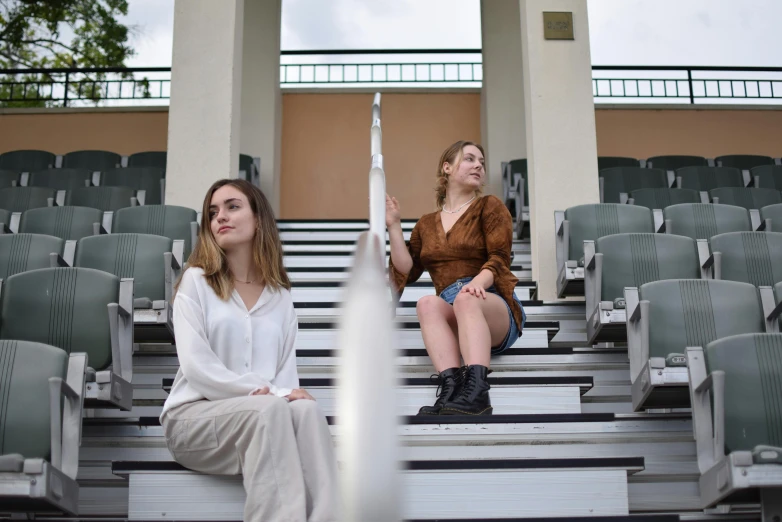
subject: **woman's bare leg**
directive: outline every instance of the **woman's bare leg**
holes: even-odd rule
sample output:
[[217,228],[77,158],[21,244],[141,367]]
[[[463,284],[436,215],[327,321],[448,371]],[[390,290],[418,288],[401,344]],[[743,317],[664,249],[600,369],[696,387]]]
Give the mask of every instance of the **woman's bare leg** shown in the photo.
[[424,343],[428,354],[435,368],[438,373],[449,368],[459,367],[461,363],[461,357],[459,347],[459,340],[457,332],[457,321],[453,307],[438,296],[431,295],[422,297],[417,304],[416,309],[420,324]]
[[509,314],[504,300],[498,296],[487,292],[486,299],[467,293],[459,293],[454,302],[453,311],[456,318],[458,335],[458,345],[466,365],[480,365],[488,367],[490,363],[491,348],[500,344],[506,337],[510,324]]

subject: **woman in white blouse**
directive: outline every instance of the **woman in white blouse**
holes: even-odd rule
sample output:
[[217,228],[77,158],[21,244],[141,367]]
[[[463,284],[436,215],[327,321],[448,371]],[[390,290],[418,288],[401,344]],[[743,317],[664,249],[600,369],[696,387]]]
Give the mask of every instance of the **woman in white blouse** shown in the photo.
[[188,261],[189,266],[179,282],[173,306],[173,322],[180,367],[160,418],[169,449],[177,462],[190,469],[211,474],[242,474],[247,497],[244,521],[338,521],[337,470],[328,424],[310,394],[299,388],[294,347],[297,330],[297,320],[282,259],[282,247],[271,207],[261,191],[245,180],[219,180],[208,191],[205,199],[198,243]]

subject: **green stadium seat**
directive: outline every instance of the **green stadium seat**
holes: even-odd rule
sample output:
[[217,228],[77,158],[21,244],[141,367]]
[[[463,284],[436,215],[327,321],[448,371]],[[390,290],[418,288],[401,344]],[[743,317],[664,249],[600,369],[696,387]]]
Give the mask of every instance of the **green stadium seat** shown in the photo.
[[556,254],[558,275],[557,280],[558,297],[573,295],[584,295],[584,240],[594,240],[612,234],[637,232],[638,233],[654,233],[653,211],[641,206],[614,204],[587,204],[568,208],[564,211],[555,211]]
[[120,155],[109,151],[91,150],[85,150],[71,152],[63,156],[62,168],[81,168],[93,171],[105,171],[111,169],[120,167],[122,159]]
[[55,167],[56,161],[56,155],[47,151],[35,150],[18,150],[0,154],[0,169],[4,169],[19,172],[28,172]]
[[65,205],[95,208],[105,212],[112,211],[116,212],[120,209],[132,206],[135,201],[135,190],[128,187],[115,187],[102,186],[98,187],[86,187],[72,190],[68,192],[65,198]]
[[715,279],[719,279],[744,282],[759,286],[772,286],[776,283],[782,282],[782,233],[770,232],[732,232],[718,235],[711,238],[710,242],[713,258],[713,275]]
[[637,167],[641,165],[638,159],[628,157],[600,156],[598,156],[598,170],[620,167]]
[[751,223],[749,212],[739,207],[719,204],[697,203],[671,205],[663,210],[666,233],[685,236],[695,239],[709,239],[714,236],[721,233],[753,230]]
[[0,188],[6,188],[13,187],[19,185],[20,177],[19,172],[10,170],[0,170]]
[[0,234],[11,232],[10,225],[11,217],[13,213],[7,210],[0,209]]
[[670,279],[696,279],[701,277],[698,248],[695,240],[682,236],[647,233],[625,233],[605,236],[593,241],[584,241],[585,261],[585,283],[587,334],[589,346],[598,342],[623,342],[626,338],[626,319],[624,297],[624,287],[639,287],[648,282]]
[[103,216],[103,212],[94,208],[70,206],[48,207],[28,210],[22,214],[19,229],[20,233],[44,234],[61,238],[67,241],[75,241],[85,237],[100,233]]
[[196,241],[198,227],[196,211],[190,208],[168,205],[144,205],[146,206],[131,207],[119,210],[114,214],[112,229],[112,233],[131,233],[150,234],[168,237],[173,240],[184,240],[184,260],[188,258]]
[[750,172],[756,188],[762,188],[773,189],[778,191],[782,190],[782,166],[776,165],[763,165],[765,166],[754,167]]
[[177,240],[178,248],[174,249],[174,241],[167,237],[145,234],[131,234],[122,233],[86,237],[80,240],[77,245],[74,266],[106,271],[122,279],[134,279],[134,309],[161,310],[165,308],[166,302],[170,302],[173,294],[173,282],[178,278],[183,262],[182,258],[183,242]]
[[48,268],[52,265],[51,254],[62,255],[65,241],[59,238],[46,235],[22,233],[20,234],[0,234],[0,279],[6,279],[14,274],[37,269]]
[[56,195],[56,191],[52,189],[44,187],[13,187],[9,188],[0,189],[0,208],[13,212],[23,212],[30,209],[51,206],[54,202]]
[[167,151],[148,151],[146,152],[141,152],[133,154],[128,157],[128,167],[138,167],[142,168],[146,167],[163,169],[165,171],[167,164]]
[[133,280],[122,280],[111,274],[102,271],[83,268],[49,268],[18,273],[3,281],[0,311],[0,338],[38,342],[58,347],[69,353],[77,351],[87,353],[90,367],[95,370],[88,373],[88,381],[94,383],[86,389],[86,407],[118,408],[128,411],[132,408],[133,296]]
[[75,168],[63,168],[61,169],[48,169],[31,172],[29,176],[28,186],[45,187],[51,188],[57,190],[69,190],[91,186],[93,174],[91,170]]
[[688,167],[679,169],[675,172],[677,187],[695,190],[701,192],[707,192],[713,189],[723,187],[742,187],[746,186],[746,182],[743,177],[741,170],[730,167]]
[[782,194],[778,190],[759,188],[717,188],[708,192],[714,203],[718,203],[742,207],[748,210],[752,210],[759,209],[766,206],[782,203]]
[[687,349],[687,361],[690,371],[690,391],[693,410],[693,426],[700,474],[699,485],[702,508],[707,509],[717,505],[738,502],[760,503],[764,521],[778,519],[782,485],[782,365],[782,333],[747,333],[720,338],[709,343],[705,347],[691,347]]
[[774,161],[772,157],[757,155],[726,155],[715,158],[715,163],[719,166],[736,168],[742,170],[751,170],[752,168],[764,165],[774,165]]
[[688,189],[674,188],[648,188],[631,191],[628,203],[652,209],[663,209],[675,204],[688,203],[698,203],[702,201],[701,196],[698,191]]
[[698,156],[680,155],[661,155],[663,156],[658,156],[647,158],[646,165],[649,168],[656,168],[668,171],[675,171],[683,167],[702,166],[708,166],[709,162],[706,158]]
[[628,354],[630,359],[632,404],[635,411],[660,408],[689,408],[688,376],[684,353],[687,347],[704,346],[716,339],[744,333],[764,333],[766,326],[758,288],[747,283],[729,281],[684,279],[659,281],[647,283],[638,288],[625,288],[627,318]]
[[646,188],[668,188],[669,184],[666,172],[660,169],[652,169],[637,167],[618,167],[599,171],[601,203],[626,203],[630,193],[635,190]]
[[254,158],[245,154],[240,154],[239,163],[239,178],[246,180],[257,186],[259,182],[260,173],[259,172],[258,167],[255,163]]
[[764,206],[760,210],[760,216],[765,226],[765,231],[782,232],[782,204]]
[[57,511],[72,515],[78,515],[79,488],[76,479],[78,469],[87,356],[83,353],[74,353],[69,356],[64,350],[50,345],[19,340],[0,340],[0,389],[3,399],[0,403],[0,442],[2,449],[0,460],[0,505],[5,513],[53,512]]
[[145,167],[129,167],[127,168],[113,169],[102,173],[101,180],[101,186],[110,186],[129,187],[137,191],[137,197],[140,205],[158,205],[162,204],[165,191],[165,171],[159,168]]

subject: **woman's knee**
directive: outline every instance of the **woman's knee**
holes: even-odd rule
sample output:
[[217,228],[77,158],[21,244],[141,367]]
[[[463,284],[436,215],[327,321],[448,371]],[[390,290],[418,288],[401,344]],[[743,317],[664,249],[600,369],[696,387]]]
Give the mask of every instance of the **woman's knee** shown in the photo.
[[468,293],[459,293],[456,297],[453,304],[454,312],[457,315],[464,313],[470,313],[481,309],[481,305],[480,298]]
[[265,395],[248,396],[253,411],[255,412],[255,418],[262,422],[270,418],[277,419],[286,418],[291,418],[291,413],[288,407],[288,403],[286,399],[269,394]]
[[448,306],[446,302],[439,297],[434,295],[428,295],[420,298],[416,304],[416,311],[419,318],[424,317],[430,317],[434,315],[442,315],[443,305]]

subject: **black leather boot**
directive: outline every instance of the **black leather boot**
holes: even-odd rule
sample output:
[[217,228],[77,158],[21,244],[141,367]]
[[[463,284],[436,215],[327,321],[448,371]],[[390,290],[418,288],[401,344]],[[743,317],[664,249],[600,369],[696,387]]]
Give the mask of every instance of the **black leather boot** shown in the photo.
[[436,393],[437,398],[433,406],[424,406],[419,409],[418,415],[439,415],[445,402],[455,397],[459,393],[463,379],[465,367],[460,368],[449,368],[431,377],[436,377],[438,388]]
[[464,380],[459,394],[452,399],[446,402],[440,412],[440,415],[491,415],[493,410],[490,401],[489,393],[490,387],[487,378],[489,371],[487,367],[480,365],[469,365],[466,370]]

